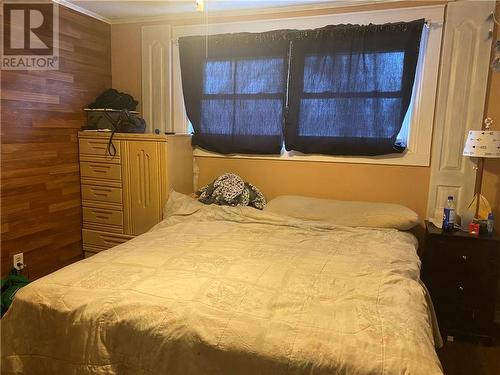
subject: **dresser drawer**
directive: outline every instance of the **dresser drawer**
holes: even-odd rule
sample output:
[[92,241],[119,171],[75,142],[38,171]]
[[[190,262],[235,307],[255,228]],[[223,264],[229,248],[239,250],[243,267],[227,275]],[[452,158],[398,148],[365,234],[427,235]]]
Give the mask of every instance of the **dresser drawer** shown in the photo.
[[100,157],[113,158],[120,159],[120,141],[113,140],[113,144],[116,150],[116,154],[113,157],[107,153],[107,148],[109,139],[93,139],[79,138],[79,150],[80,154],[85,154],[94,157]]
[[121,166],[117,164],[113,164],[94,162],[80,162],[80,169],[81,177],[84,178],[102,179],[106,180],[119,181],[121,180]]
[[123,227],[123,215],[122,211],[105,208],[83,207],[83,220],[84,222],[100,224]]
[[118,188],[102,186],[86,185],[81,185],[82,197],[83,201],[98,201],[102,202],[111,203],[122,204],[122,189]]
[[86,244],[84,242],[83,247],[83,249],[85,257],[86,258],[87,258],[98,253],[98,252],[106,250],[106,248],[103,248],[92,245]]
[[105,248],[110,248],[116,246],[125,242],[135,237],[133,236],[121,234],[98,231],[93,230],[83,229],[82,233],[83,237],[83,241],[84,245],[89,246],[95,246]]

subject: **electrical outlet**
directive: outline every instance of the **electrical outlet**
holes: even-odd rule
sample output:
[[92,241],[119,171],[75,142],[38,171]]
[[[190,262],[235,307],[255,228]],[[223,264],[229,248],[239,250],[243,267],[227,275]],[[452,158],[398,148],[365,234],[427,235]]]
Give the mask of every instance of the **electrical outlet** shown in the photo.
[[[13,265],[15,269],[20,270],[24,268],[24,266],[23,253],[13,254]],[[19,262],[22,265],[18,266]]]

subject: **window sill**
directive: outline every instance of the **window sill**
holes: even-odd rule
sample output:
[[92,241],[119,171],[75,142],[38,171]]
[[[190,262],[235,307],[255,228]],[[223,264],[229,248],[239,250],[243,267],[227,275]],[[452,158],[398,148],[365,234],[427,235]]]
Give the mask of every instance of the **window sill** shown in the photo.
[[238,154],[225,155],[198,148],[193,148],[193,157],[210,158],[245,159],[263,160],[313,162],[338,163],[365,164],[392,165],[428,167],[430,164],[430,154],[418,154],[408,150],[401,154],[396,154],[368,157],[339,156],[321,155],[308,155],[291,152],[286,152],[279,155],[260,155]]

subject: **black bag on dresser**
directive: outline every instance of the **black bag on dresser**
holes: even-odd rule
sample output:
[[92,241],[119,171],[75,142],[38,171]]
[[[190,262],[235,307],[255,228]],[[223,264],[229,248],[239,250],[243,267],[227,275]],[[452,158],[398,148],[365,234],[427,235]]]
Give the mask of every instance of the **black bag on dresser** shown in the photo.
[[85,124],[81,130],[106,130],[124,133],[145,133],[145,121],[138,116],[138,112],[134,111],[110,109],[85,109],[87,116],[86,126]]
[[81,130],[110,131],[111,133],[107,148],[108,154],[112,156],[116,155],[116,150],[112,142],[115,133],[144,133],[146,128],[145,120],[138,116],[136,111],[132,112],[125,109],[123,110],[105,109],[101,110],[95,109],[85,109],[87,116],[87,123]]
[[95,101],[89,104],[87,108],[94,109],[115,109],[120,110],[125,109],[131,111],[135,111],[138,103],[131,95],[124,93],[119,92],[114,89],[108,89],[96,98]]

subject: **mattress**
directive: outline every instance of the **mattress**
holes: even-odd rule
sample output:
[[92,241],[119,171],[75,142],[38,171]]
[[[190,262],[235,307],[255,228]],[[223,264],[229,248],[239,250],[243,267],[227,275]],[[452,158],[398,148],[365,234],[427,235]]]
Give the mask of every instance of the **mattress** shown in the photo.
[[352,228],[290,218],[245,207],[208,206],[173,192],[167,206],[168,217],[150,231],[128,242],[62,269],[36,281],[19,291],[10,309],[2,320],[2,374],[379,374],[443,374],[434,347],[432,324],[424,289],[419,282],[419,261],[416,251],[417,241],[411,234],[389,229]]

